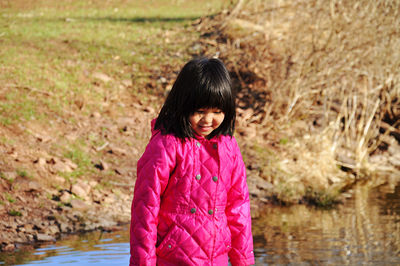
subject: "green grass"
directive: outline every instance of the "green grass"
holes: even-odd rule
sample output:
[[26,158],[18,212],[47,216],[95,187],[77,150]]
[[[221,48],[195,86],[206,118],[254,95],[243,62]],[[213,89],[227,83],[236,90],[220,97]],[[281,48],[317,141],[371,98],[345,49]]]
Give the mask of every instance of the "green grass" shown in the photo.
[[[6,126],[15,123],[41,118],[45,119],[54,115],[62,115],[65,109],[77,110],[77,99],[84,99],[87,113],[94,108],[98,109],[100,101],[107,95],[117,91],[121,81],[128,79],[145,83],[150,68],[156,69],[163,64],[174,64],[180,59],[173,55],[184,51],[196,35],[195,31],[188,33],[181,30],[190,27],[194,20],[204,15],[216,12],[229,2],[225,0],[199,1],[108,1],[25,1],[19,0],[0,3],[1,12],[0,21],[0,123]],[[92,77],[95,72],[103,73],[112,78],[110,82],[100,82]],[[132,94],[138,89],[132,88]]]
[[321,208],[331,208],[336,204],[339,202],[338,197],[340,193],[340,192],[335,190],[329,191],[327,190],[315,191],[311,188],[308,188],[304,197],[305,200],[309,203]]
[[18,211],[14,210],[10,210],[8,213],[9,215],[14,216],[22,216],[22,213]]
[[[156,88],[145,87],[150,82],[155,82],[168,69],[172,77],[175,73],[191,55],[187,52],[199,34],[192,26],[193,22],[200,17],[215,13],[231,3],[227,0],[211,0],[206,2],[191,0],[145,0],[119,0],[111,1],[95,0],[91,1],[81,0],[74,1],[64,0],[57,1],[37,0],[0,1],[0,127],[19,128],[29,128],[30,124],[38,123],[40,128],[63,135],[63,130],[69,131],[73,127],[82,127],[79,123],[95,111],[104,116],[110,110],[122,114],[129,113],[126,108],[132,101],[139,100],[145,103],[150,101],[149,93],[156,92]],[[107,140],[94,129],[91,133],[82,133],[77,141],[60,138],[49,146],[48,154],[58,154],[74,162],[78,166],[70,172],[58,173],[71,183],[78,178],[89,176],[112,177],[115,173],[111,170],[98,173],[93,164],[99,160],[97,153],[90,153],[90,147],[101,147]],[[13,141],[12,129],[7,136],[0,136],[0,145],[19,144],[19,140]],[[21,166],[20,176],[29,178],[36,171],[28,166]]]
[[72,181],[84,175],[92,173],[94,170],[91,160],[90,154],[84,150],[86,144],[82,141],[78,141],[78,142],[71,144],[69,150],[65,152],[64,157],[69,159],[77,165],[77,168],[75,169],[71,172],[59,173],[64,176],[67,180]]
[[8,201],[11,203],[15,203],[16,201],[17,200],[13,198],[10,194],[6,193],[5,192],[5,197],[7,200]]
[[24,93],[20,93],[15,87],[14,90],[9,92],[4,95],[4,99],[0,103],[0,124],[4,125],[8,125],[14,122],[20,122],[37,118],[41,118],[43,116],[37,112],[36,107],[36,103],[31,99]]
[[23,169],[17,169],[17,173],[20,177],[25,178],[31,179],[33,178],[31,174],[29,174],[27,170]]

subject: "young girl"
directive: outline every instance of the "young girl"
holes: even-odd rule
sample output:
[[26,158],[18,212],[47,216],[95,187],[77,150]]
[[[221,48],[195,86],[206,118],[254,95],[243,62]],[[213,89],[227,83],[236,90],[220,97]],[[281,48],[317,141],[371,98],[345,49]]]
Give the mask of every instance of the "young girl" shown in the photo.
[[228,265],[228,255],[232,265],[249,265],[254,263],[249,196],[246,180],[245,167],[236,141],[233,136],[235,121],[235,101],[232,91],[229,73],[221,61],[217,59],[203,58],[189,61],[180,72],[156,120],[152,120],[152,137],[137,165],[137,176],[131,213],[130,244],[131,250],[130,265]]

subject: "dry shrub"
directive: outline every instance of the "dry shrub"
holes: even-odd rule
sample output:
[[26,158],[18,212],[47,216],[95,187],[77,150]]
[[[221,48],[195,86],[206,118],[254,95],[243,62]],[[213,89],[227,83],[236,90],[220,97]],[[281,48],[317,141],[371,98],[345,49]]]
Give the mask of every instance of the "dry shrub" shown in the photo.
[[[252,123],[256,123],[258,135],[265,140],[273,132],[289,137],[294,146],[284,148],[286,156],[290,158],[294,156],[291,152],[296,153],[297,161],[283,162],[287,171],[286,181],[295,180],[312,188],[331,184],[332,175],[347,180],[335,165],[339,165],[348,170],[358,179],[371,174],[368,169],[380,169],[369,162],[369,156],[375,152],[379,146],[381,133],[399,132],[400,102],[400,2],[385,0],[274,0],[268,1],[256,0],[240,1],[231,11],[216,17],[213,22],[202,23],[209,26],[205,30],[210,38],[215,38],[217,42],[207,41],[207,53],[218,53],[228,66],[234,72],[239,83],[241,99],[239,105],[242,109],[252,108],[255,119],[247,119]],[[302,131],[295,126],[299,121],[303,123]]]
[[335,152],[332,148],[332,135],[333,131],[328,129],[323,134],[307,135],[302,138],[297,138],[292,142],[287,144],[281,155],[281,160],[274,166],[280,168],[281,174],[275,182],[278,189],[277,191],[281,198],[287,201],[297,201],[311,193],[317,193],[333,199],[338,195],[340,190],[347,184],[353,182],[352,177],[339,169],[336,164]]

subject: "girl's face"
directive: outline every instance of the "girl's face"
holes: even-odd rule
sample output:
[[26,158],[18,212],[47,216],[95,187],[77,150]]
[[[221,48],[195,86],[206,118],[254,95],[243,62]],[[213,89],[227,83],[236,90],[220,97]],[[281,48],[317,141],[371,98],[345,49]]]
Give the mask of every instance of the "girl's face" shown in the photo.
[[216,129],[220,126],[224,119],[225,115],[219,108],[200,108],[192,114],[189,118],[190,123],[193,130],[196,134],[203,137],[207,137],[212,131]]

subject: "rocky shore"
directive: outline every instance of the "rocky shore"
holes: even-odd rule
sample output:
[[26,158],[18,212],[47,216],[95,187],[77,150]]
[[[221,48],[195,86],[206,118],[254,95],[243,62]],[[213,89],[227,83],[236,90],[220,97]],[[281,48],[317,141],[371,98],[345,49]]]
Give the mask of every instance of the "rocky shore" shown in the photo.
[[[17,125],[10,127],[0,127],[0,134],[14,141],[0,143],[0,250],[9,252],[18,249],[28,248],[37,242],[55,241],[63,234],[73,234],[86,231],[99,230],[114,230],[130,222],[130,210],[134,185],[137,159],[146,144],[150,133],[150,121],[155,115],[155,111],[147,106],[136,102],[130,104],[128,114],[110,113],[103,115],[96,113],[86,116],[77,116],[78,124],[73,124],[54,121],[52,126],[43,125],[36,121],[23,125]],[[81,139],[92,139],[91,146],[76,145]],[[102,141],[98,143],[93,139],[102,136]]]
[[[0,206],[0,245],[1,251],[8,252],[18,249],[31,248],[35,243],[46,242],[54,242],[64,234],[68,234],[98,230],[112,231],[120,229],[122,225],[128,224],[130,220],[130,208],[133,191],[133,181],[131,186],[124,184],[115,184],[110,188],[99,189],[99,183],[94,180],[89,181],[79,180],[68,189],[64,188],[59,190],[49,187],[45,187],[37,181],[27,179],[20,176],[15,176],[12,183],[5,181],[14,173],[2,173],[4,178],[0,179],[0,187],[5,198]],[[261,177],[258,169],[251,169],[256,162],[248,162],[248,184],[251,197],[252,217],[257,218],[262,214],[262,210],[269,204],[280,203],[275,201],[278,192],[276,187]],[[389,152],[376,158],[388,162],[399,165],[398,151],[391,147]],[[55,178],[52,182],[61,188],[66,181],[61,178]],[[341,200],[352,195],[350,190],[338,199]],[[389,182],[395,183],[400,181],[393,175]]]
[[[82,118],[80,128],[65,128],[59,135],[44,141],[44,137],[32,133],[28,135],[20,135],[20,142],[0,146],[4,156],[0,163],[1,175],[0,182],[0,250],[6,252],[32,247],[35,243],[55,241],[63,235],[96,230],[116,230],[130,222],[130,209],[134,186],[136,167],[136,162],[145,146],[150,135],[150,120],[156,116],[156,110],[139,103],[131,104],[131,112],[129,116],[113,117],[103,117],[95,114],[86,119]],[[268,204],[289,204],[298,203],[315,204],[315,198],[308,198],[301,194],[293,195],[290,201],[282,201],[282,183],[278,184],[268,178],[283,164],[276,164],[265,151],[284,154],[284,147],[277,144],[270,150],[262,150],[256,147],[257,126],[247,126],[243,112],[239,110],[237,136],[247,167],[248,183],[251,199],[252,217],[257,219]],[[87,174],[77,178],[68,178],[68,176],[60,176],[60,173],[75,173],[80,169],[79,161],[45,153],[44,149],[48,144],[79,132],[84,136],[88,136],[90,132],[98,132],[103,125],[108,125],[107,143],[101,146],[91,147],[92,159],[88,164]],[[386,136],[382,143],[382,150],[370,158],[378,165],[385,166],[396,171],[400,168],[400,146],[394,136]],[[372,178],[368,181],[374,186],[389,182],[394,184],[400,181],[395,172],[390,172],[386,178]],[[341,187],[346,189],[334,200],[339,203],[351,195],[351,183],[340,183]],[[285,159],[278,162],[295,164],[297,160],[289,161],[293,155],[288,154]],[[123,147],[127,140],[131,141],[131,148]],[[36,149],[28,149],[24,146],[32,146]],[[33,125],[29,130],[33,132]],[[88,132],[81,132],[84,128]],[[353,183],[358,181],[353,179]]]
[[78,182],[72,186],[71,192],[70,190],[53,191],[42,187],[35,181],[27,181],[17,177],[13,183],[14,187],[18,186],[18,192],[8,197],[12,202],[14,198],[21,203],[10,202],[0,205],[1,218],[0,225],[0,247],[2,251],[13,251],[17,249],[25,248],[27,244],[33,244],[39,242],[55,241],[63,234],[68,234],[96,230],[100,230],[111,231],[116,230],[122,225],[129,223],[130,219],[130,208],[131,200],[129,190],[123,192],[118,189],[111,189],[104,192],[100,192],[94,188],[97,182]]

